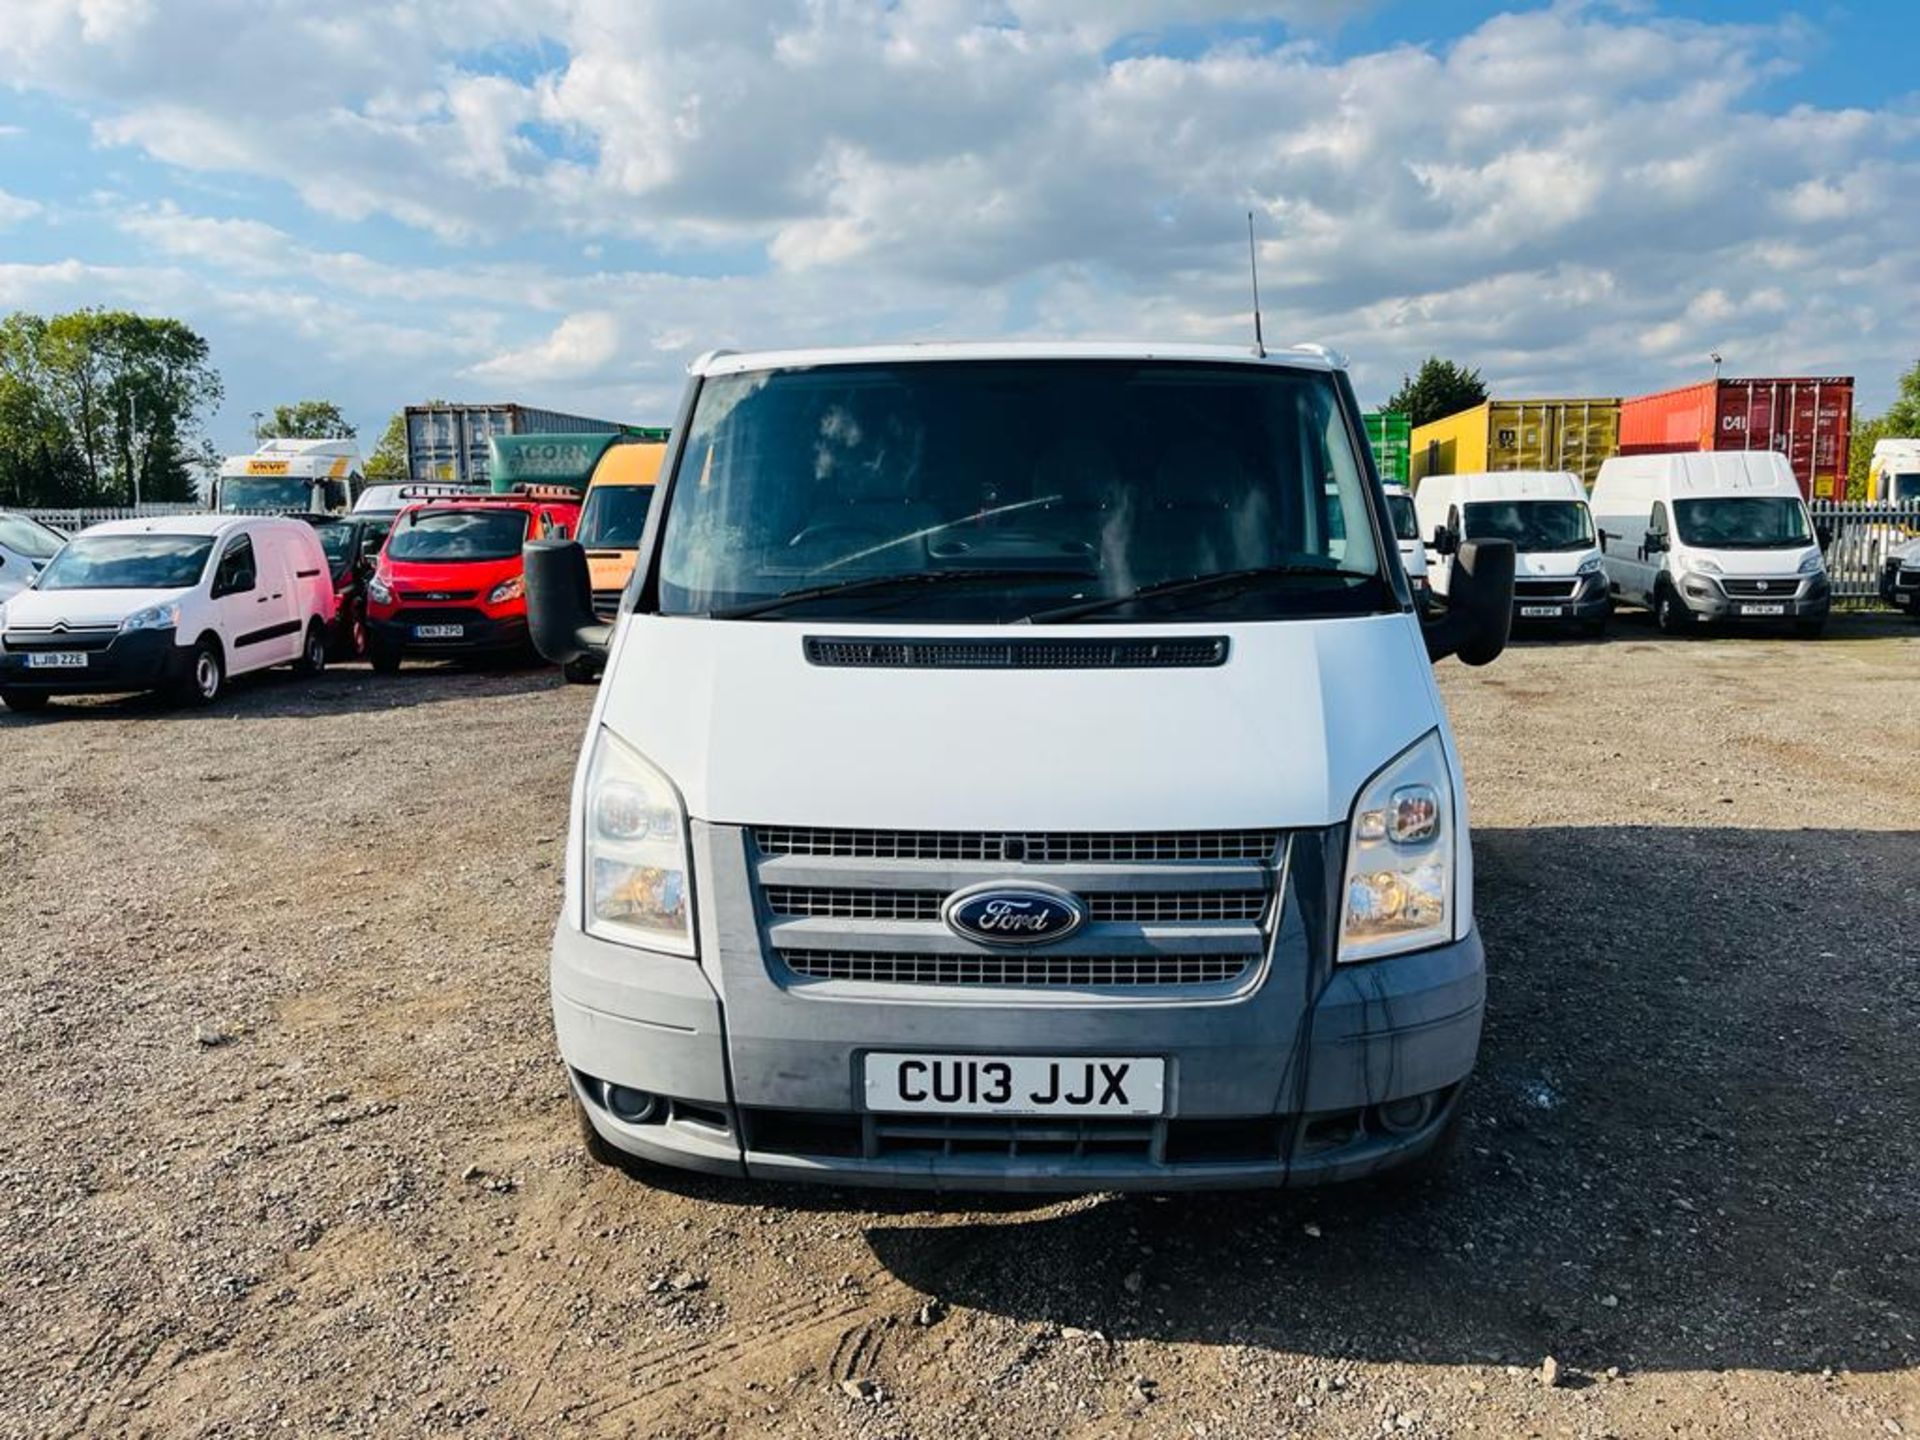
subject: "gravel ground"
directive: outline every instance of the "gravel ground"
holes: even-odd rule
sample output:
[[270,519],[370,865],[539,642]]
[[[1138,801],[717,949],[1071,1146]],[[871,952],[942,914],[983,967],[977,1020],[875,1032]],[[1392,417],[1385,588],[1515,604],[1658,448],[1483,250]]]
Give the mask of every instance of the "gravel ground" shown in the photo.
[[1866,619],[1837,624],[1829,640],[1666,639],[1628,618],[1605,644],[1519,644],[1490,671],[1440,667],[1476,802],[1481,918],[1493,967],[1488,1031],[1462,1154],[1447,1183],[1412,1191],[952,1202],[668,1179],[653,1188],[587,1162],[573,1130],[546,1014],[546,937],[556,905],[567,782],[590,696],[544,672],[362,671],[244,683],[212,714],[176,715],[148,702],[68,702],[43,718],[0,717],[0,1002],[8,1079],[0,1097],[0,1434],[1021,1435],[1920,1436],[1920,1079],[1913,1048],[1920,1021],[1920,630]]

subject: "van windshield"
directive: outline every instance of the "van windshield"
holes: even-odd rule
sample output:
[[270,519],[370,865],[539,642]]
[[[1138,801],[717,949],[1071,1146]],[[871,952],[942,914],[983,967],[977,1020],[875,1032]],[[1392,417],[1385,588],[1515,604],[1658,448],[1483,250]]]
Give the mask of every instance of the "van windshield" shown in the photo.
[[26,516],[0,514],[0,544],[29,560],[44,560],[53,556],[64,542],[58,534]]
[[1415,506],[1410,496],[1389,493],[1386,497],[1387,509],[1395,539],[1406,541],[1418,541],[1421,537]]
[[1889,478],[1889,500],[1894,504],[1908,505],[1920,502],[1920,473],[1902,473]]
[[1590,512],[1586,504],[1571,500],[1511,500],[1467,503],[1463,508],[1464,538],[1476,540],[1509,540],[1518,552],[1546,552],[1591,549],[1597,542]]
[[252,511],[305,511],[310,507],[312,482],[303,478],[271,477],[225,477],[220,480],[220,509],[225,512]]
[[636,549],[654,493],[653,485],[641,486],[603,486],[592,489],[587,496],[579,523],[578,538],[586,548]]
[[1803,548],[1814,542],[1804,504],[1799,498],[1775,496],[1741,496],[1675,500],[1673,508],[1675,525],[1683,544],[1699,548],[1735,549]]
[[519,555],[527,534],[528,512],[505,507],[497,510],[423,510],[402,521],[387,543],[386,552],[391,559],[441,563],[501,560]]
[[108,589],[184,589],[197,584],[213,545],[212,536],[136,535],[79,536],[68,542],[41,573],[35,588],[45,591]]
[[[1398,608],[1380,568],[1367,492],[1334,376],[1276,366],[1119,360],[1010,360],[840,365],[712,377],[702,384],[665,516],[658,604],[668,614],[709,614],[749,608],[772,619],[844,615],[881,620],[1008,621],[1094,605],[1088,620],[1266,618]],[[1139,594],[1150,587],[1210,576],[1221,582]]]

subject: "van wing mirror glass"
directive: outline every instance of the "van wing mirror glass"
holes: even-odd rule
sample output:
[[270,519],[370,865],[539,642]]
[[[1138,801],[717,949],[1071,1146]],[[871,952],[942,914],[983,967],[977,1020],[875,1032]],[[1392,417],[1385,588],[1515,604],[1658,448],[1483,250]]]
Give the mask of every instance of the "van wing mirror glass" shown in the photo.
[[1835,531],[1831,523],[1822,522],[1815,525],[1815,531],[1819,547],[1823,552],[1831,548],[1834,538]]
[[589,568],[583,546],[572,540],[535,540],[523,547],[524,582],[530,634],[536,648],[550,662],[564,664],[589,656],[604,658],[610,645],[612,627],[599,621],[592,608]]
[[1455,655],[1468,665],[1487,665],[1505,649],[1511,628],[1515,561],[1515,545],[1505,540],[1461,541],[1455,553],[1445,611],[1423,623],[1423,634],[1430,661]]

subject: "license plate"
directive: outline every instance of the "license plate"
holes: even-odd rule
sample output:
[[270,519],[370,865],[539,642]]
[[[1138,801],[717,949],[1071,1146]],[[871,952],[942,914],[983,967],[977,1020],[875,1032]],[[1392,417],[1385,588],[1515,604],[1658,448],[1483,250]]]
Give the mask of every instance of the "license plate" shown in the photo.
[[448,639],[456,639],[464,637],[464,624],[437,624],[435,625],[415,625],[412,630],[413,638],[423,640]]
[[88,655],[83,652],[38,652],[28,654],[27,665],[29,669],[79,669],[86,668],[88,664]]
[[1523,605],[1520,609],[1520,615],[1524,618],[1559,618],[1563,613],[1563,608],[1559,606]]
[[1782,603],[1771,603],[1769,604],[1745,604],[1740,607],[1740,613],[1745,616],[1779,616],[1785,614],[1786,606]]
[[1158,1058],[1106,1057],[966,1056],[877,1052],[866,1057],[864,1071],[866,1106],[872,1112],[904,1113],[985,1114],[1016,1116],[1072,1115],[1157,1116],[1163,1113],[1165,1060]]

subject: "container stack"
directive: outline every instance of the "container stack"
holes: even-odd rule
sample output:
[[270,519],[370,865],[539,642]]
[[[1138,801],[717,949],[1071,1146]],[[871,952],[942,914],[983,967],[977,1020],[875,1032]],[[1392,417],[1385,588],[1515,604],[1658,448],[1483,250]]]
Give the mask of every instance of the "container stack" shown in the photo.
[[1621,405],[1620,453],[1639,454],[1699,451],[1775,449],[1787,457],[1806,499],[1845,499],[1850,450],[1853,385],[1852,377],[1769,377],[1740,379],[1719,379],[1627,400]]
[[1603,462],[1617,451],[1621,403],[1618,397],[1591,398],[1493,399],[1414,429],[1411,436],[1411,473],[1416,481],[1428,475],[1527,470],[1572,472],[1590,489]]

